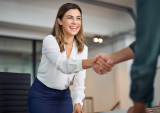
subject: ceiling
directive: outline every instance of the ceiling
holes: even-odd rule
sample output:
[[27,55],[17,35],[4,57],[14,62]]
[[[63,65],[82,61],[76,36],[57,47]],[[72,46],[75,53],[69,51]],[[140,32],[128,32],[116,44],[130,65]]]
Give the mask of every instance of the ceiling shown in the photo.
[[[21,4],[26,4],[36,7],[40,7],[45,9],[49,8],[48,9],[52,8],[51,9],[59,10],[58,9],[63,3],[70,2],[76,2],[74,3],[78,2],[81,6],[82,3],[84,5],[82,5],[85,12],[85,15],[95,15],[100,17],[105,16],[106,19],[108,15],[111,16],[108,18],[112,18],[111,17],[112,16],[116,15],[117,16],[114,11],[106,9],[107,8],[102,8],[104,9],[100,11],[107,13],[107,15],[104,15],[104,13],[98,13],[99,10],[93,12],[92,10],[88,10],[88,7],[85,6],[88,6],[84,3],[79,2],[80,0],[79,1],[73,0],[46,0],[48,1],[40,0],[13,0],[15,1],[11,0],[6,0],[8,1],[10,1],[14,4],[11,4],[16,6],[16,2],[20,3]],[[19,30],[26,29],[24,30],[30,31],[28,30],[36,32],[41,31],[45,33],[49,33],[47,32],[50,31],[50,28],[47,28],[46,26],[45,31],[44,29],[43,31],[44,27],[42,28],[38,27],[39,28],[32,26],[25,26],[25,28],[20,24],[9,23],[10,26],[12,24],[12,27],[15,27],[21,29]],[[98,1],[105,2],[114,4],[127,7],[132,7],[133,3],[134,5],[135,0],[95,0]],[[86,33],[85,36],[93,38],[95,36],[92,34]],[[3,21],[3,24],[0,20],[0,25],[4,27],[6,26],[6,28],[8,24],[5,23],[5,26]],[[91,8],[97,8],[95,9],[101,8],[101,7],[93,5],[92,4]],[[90,39],[89,42],[92,42],[93,40],[94,39]],[[4,0],[0,0],[1,1],[6,1]]]
[[130,5],[136,1],[134,0],[98,0],[96,1],[101,1],[111,3],[118,5],[129,7],[132,6]]
[[[76,0],[50,0],[44,1],[46,0],[42,1],[44,0],[14,0],[14,2],[24,3],[27,4],[31,4],[35,6],[41,6],[51,8],[49,7],[55,8],[59,8],[59,5],[61,5],[61,3],[74,2],[78,1]],[[114,4],[124,6],[130,7],[133,5],[130,5],[136,1],[134,0],[97,0],[95,1],[100,1]],[[13,0],[6,0],[8,1],[12,1],[13,3]],[[6,1],[4,0],[0,0],[1,1]]]

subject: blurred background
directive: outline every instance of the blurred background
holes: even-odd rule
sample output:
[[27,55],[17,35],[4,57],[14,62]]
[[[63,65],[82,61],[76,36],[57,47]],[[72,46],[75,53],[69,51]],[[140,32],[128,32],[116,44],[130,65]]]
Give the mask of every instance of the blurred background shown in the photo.
[[[54,24],[57,12],[60,6],[65,3],[69,2],[78,4],[82,10],[82,15],[84,31],[84,35],[88,41],[87,45],[89,50],[88,57],[92,58],[100,52],[107,53],[112,53],[122,49],[130,45],[135,39],[135,34],[136,8],[136,4],[135,0],[0,0],[0,72],[31,73],[31,85],[33,81],[37,74],[37,70],[41,59],[42,42],[45,36],[49,34]],[[107,111],[119,109],[127,109],[132,106],[132,102],[129,97],[130,85],[130,67],[133,61],[132,60],[125,62],[116,65],[113,69],[113,71],[105,75],[101,76],[97,74],[91,69],[87,69],[87,75],[85,81],[85,93],[86,97],[84,100],[84,106],[83,108],[85,112],[95,111]],[[157,70],[155,82],[155,90],[154,99],[150,106],[160,105],[160,99],[160,59],[157,64]],[[72,92],[72,85],[70,88]]]

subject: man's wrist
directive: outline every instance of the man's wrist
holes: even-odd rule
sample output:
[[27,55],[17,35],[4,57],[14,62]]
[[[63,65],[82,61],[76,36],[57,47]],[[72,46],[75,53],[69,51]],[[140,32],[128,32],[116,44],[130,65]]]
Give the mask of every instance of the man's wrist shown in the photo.
[[117,64],[116,60],[117,54],[115,53],[111,53],[113,54],[107,54],[109,60],[110,59],[114,65]]

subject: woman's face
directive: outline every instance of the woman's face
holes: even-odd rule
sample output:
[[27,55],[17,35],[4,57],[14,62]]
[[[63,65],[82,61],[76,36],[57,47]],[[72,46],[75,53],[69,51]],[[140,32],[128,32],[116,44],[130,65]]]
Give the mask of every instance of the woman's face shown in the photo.
[[63,20],[58,19],[59,24],[62,25],[63,30],[64,34],[68,36],[72,36],[76,35],[79,31],[81,27],[81,14],[78,9],[71,9],[67,11],[64,15],[62,19]]

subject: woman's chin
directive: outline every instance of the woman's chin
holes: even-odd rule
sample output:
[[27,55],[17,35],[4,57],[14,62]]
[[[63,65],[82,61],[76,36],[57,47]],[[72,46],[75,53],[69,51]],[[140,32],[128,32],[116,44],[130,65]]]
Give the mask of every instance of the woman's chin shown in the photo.
[[73,36],[77,35],[77,31],[76,33],[70,33],[71,36]]

